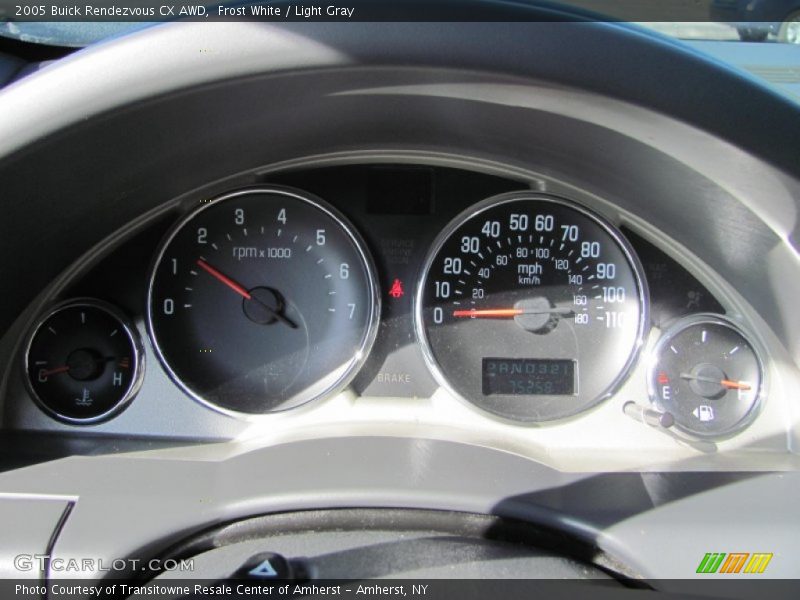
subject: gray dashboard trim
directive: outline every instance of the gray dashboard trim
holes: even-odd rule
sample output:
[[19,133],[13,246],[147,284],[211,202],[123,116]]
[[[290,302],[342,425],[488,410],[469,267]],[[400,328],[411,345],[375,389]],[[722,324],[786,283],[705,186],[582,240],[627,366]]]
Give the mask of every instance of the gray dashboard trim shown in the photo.
[[[797,131],[795,105],[745,72],[718,62],[675,40],[624,24],[591,22],[465,23],[359,23],[292,23],[282,24],[249,22],[241,23],[168,23],[86,48],[8,87],[0,97],[0,111],[17,117],[0,125],[0,157],[75,122],[146,98],[197,85],[261,73],[362,65],[384,65],[479,70],[546,80],[645,105],[757,147],[779,163],[798,169],[797,158],[785,152]],[[706,101],[704,89],[718,89],[713,106]],[[747,118],[755,107],[761,116],[757,125]],[[742,117],[739,127],[733,130],[728,123]],[[47,101],[58,96],[58,104]]]
[[[562,473],[509,453],[469,445],[422,439],[357,437],[316,440],[262,448],[233,444],[190,446],[174,451],[68,459],[0,474],[0,487],[30,494],[60,493],[77,499],[55,545],[54,558],[102,557],[108,565],[112,559],[152,557],[194,532],[212,525],[260,514],[322,508],[411,508],[450,510],[520,519],[563,531],[603,550],[611,558],[647,579],[684,579],[692,577],[699,561],[707,551],[768,551],[776,554],[765,576],[772,578],[797,578],[796,554],[800,549],[794,503],[785,501],[800,495],[800,473],[605,473]],[[758,510],[754,510],[753,498],[758,498]]]
[[[4,533],[0,538],[0,578],[9,579],[43,579],[46,570],[38,568],[41,562],[32,559],[28,565],[15,562],[15,557],[23,555],[28,558],[50,554],[54,546],[59,532],[73,505],[74,498],[46,495],[8,494],[0,493],[0,529]],[[17,566],[31,566],[30,570],[20,570]]]

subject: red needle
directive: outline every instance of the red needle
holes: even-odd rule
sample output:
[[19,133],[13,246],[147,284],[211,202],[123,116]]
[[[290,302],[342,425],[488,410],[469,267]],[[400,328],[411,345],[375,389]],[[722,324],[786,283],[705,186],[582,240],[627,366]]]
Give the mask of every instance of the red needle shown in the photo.
[[66,365],[47,370],[40,371],[40,376],[45,378],[49,376],[66,372],[70,371],[70,366]]
[[253,297],[244,287],[209,264],[204,259],[200,258],[195,263],[215,278],[237,293],[247,300],[253,300],[262,306],[276,319],[284,323],[293,329],[298,327],[295,323],[284,315],[280,310],[269,306],[257,297]]
[[750,384],[742,382],[724,379],[722,380],[717,380],[716,378],[682,373],[680,378],[706,382],[720,385],[727,389],[749,390],[752,389]]
[[456,310],[452,313],[454,317],[465,317],[472,318],[476,317],[497,318],[509,318],[524,314],[526,310],[520,309],[485,309],[479,310],[472,309],[468,310]]
[[251,300],[251,294],[242,286],[212,266],[202,259],[198,259],[195,263],[211,275],[237,293],[246,299]]
[[751,389],[751,386],[748,384],[740,382],[728,380],[723,380],[719,383],[724,387],[728,389],[749,390]]

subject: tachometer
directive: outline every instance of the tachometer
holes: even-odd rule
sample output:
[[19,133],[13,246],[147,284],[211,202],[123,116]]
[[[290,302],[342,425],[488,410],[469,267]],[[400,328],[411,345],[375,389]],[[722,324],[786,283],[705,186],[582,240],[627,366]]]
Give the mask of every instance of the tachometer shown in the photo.
[[148,327],[160,361],[176,382],[193,397],[223,411],[255,414],[290,408],[327,394],[345,384],[363,362],[376,333],[379,303],[373,265],[360,238],[344,218],[328,205],[306,193],[283,188],[241,190],[201,204],[169,233],[157,255],[148,296]]
[[640,349],[647,324],[647,290],[638,261],[623,236],[597,215],[568,201],[535,193],[516,192],[491,198],[455,218],[435,242],[427,260],[416,300],[416,327],[429,363],[439,382],[460,397],[496,415],[522,421],[546,421],[569,416],[594,405],[614,391],[626,375]]

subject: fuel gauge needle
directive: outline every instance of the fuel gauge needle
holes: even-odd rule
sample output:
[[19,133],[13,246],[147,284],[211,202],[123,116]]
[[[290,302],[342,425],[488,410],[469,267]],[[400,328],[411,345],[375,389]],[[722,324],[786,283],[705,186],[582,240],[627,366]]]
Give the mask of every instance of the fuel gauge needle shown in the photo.
[[682,379],[693,380],[710,383],[716,383],[727,389],[734,389],[746,391],[751,389],[751,385],[745,382],[734,381],[725,379],[719,380],[714,378],[694,375],[686,373],[681,373],[680,376]]
[[248,290],[234,280],[223,273],[208,263],[203,258],[197,259],[196,264],[212,276],[245,299],[256,302],[260,305],[276,319],[282,322],[291,328],[296,329],[297,325],[279,311],[274,309],[263,302],[258,298],[250,294]]

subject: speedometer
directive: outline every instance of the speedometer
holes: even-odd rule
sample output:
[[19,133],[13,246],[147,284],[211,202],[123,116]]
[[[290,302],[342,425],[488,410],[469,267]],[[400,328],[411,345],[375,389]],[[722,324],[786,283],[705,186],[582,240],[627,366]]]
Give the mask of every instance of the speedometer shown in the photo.
[[195,399],[225,412],[256,414],[291,408],[333,392],[347,383],[364,360],[376,333],[379,304],[373,264],[360,238],[343,216],[319,199],[298,190],[276,187],[240,190],[203,203],[174,227],[160,248],[152,274],[148,302],[148,327],[159,360],[176,383]]
[[640,349],[647,325],[647,291],[640,265],[626,240],[615,228],[595,214],[567,200],[534,193],[516,192],[491,198],[456,217],[436,240],[426,262],[416,300],[415,323],[428,363],[440,383],[461,398],[485,410],[505,418],[533,422],[553,420],[569,416],[593,406],[612,393],[625,378]]

